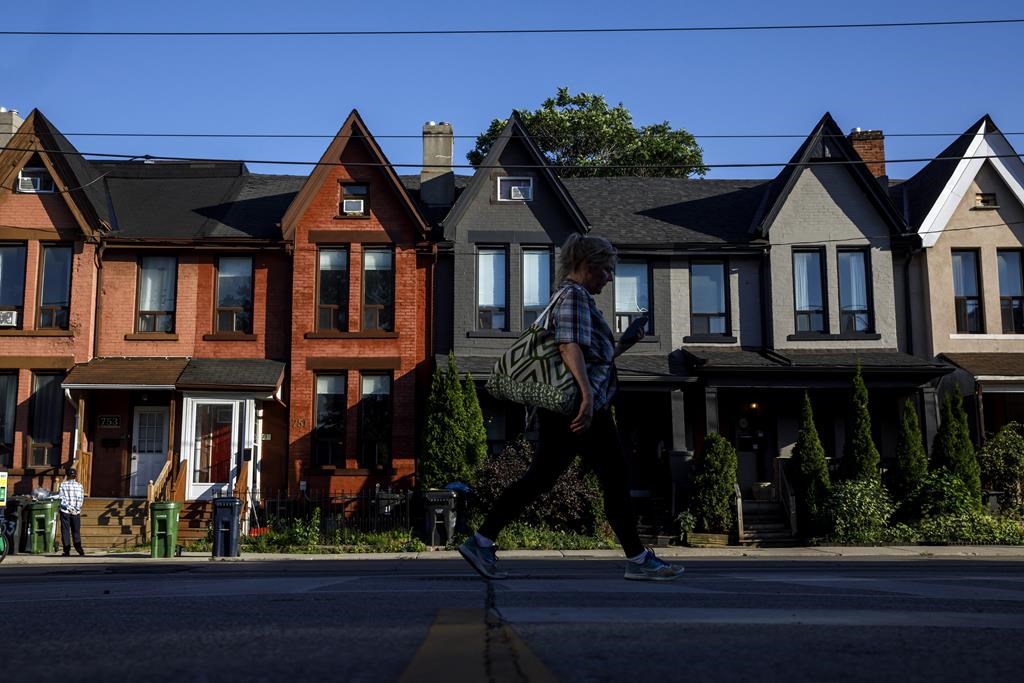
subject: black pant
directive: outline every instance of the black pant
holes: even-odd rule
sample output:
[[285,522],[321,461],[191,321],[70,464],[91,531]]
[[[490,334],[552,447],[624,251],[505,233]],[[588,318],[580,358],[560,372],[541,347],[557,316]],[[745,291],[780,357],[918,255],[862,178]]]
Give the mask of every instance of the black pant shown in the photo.
[[503,528],[520,514],[524,508],[545,492],[551,489],[578,454],[593,469],[599,480],[603,492],[606,517],[628,557],[636,556],[645,550],[637,531],[637,524],[630,500],[626,465],[617,430],[608,407],[594,413],[592,425],[586,432],[573,433],[568,426],[573,418],[538,409],[540,440],[538,450],[527,473],[518,481],[505,490],[495,503],[478,533],[494,540]]
[[83,553],[80,531],[81,522],[80,515],[60,510],[61,536],[64,554],[69,554],[72,541],[77,552]]

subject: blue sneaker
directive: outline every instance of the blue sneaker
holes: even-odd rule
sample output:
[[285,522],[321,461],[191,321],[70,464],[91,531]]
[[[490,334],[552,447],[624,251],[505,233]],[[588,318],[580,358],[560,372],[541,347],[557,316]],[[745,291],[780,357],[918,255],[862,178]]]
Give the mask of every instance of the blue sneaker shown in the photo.
[[628,580],[657,581],[672,581],[682,576],[684,569],[681,565],[673,565],[665,562],[658,558],[652,550],[647,549],[643,563],[638,563],[627,560],[625,569],[624,578]]
[[478,544],[474,536],[470,536],[458,549],[463,558],[483,577],[487,579],[504,579],[508,576],[506,572],[498,571],[496,567],[497,559],[494,546],[484,547]]

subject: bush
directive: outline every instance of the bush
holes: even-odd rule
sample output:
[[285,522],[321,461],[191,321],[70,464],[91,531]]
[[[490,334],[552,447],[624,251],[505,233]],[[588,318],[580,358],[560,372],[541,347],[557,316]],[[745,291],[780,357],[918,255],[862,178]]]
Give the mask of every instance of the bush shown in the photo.
[[693,481],[694,492],[689,508],[695,519],[697,530],[710,533],[731,533],[735,524],[735,492],[737,457],[735,449],[724,437],[716,433],[709,433],[706,438],[702,454],[695,459],[695,471]]
[[900,427],[897,438],[896,461],[892,472],[891,489],[895,500],[902,500],[909,496],[918,486],[927,473],[928,467],[927,456],[925,451],[916,408],[911,400],[907,399],[903,407]]
[[520,549],[555,550],[618,549],[619,545],[614,535],[607,525],[603,525],[592,534],[583,534],[571,531],[553,529],[546,525],[534,526],[520,522],[512,522],[500,533],[496,544],[503,550]]
[[1024,545],[1024,528],[1019,521],[1003,518],[993,517],[976,510],[971,510],[955,514],[941,516],[922,520],[917,529],[919,540],[924,542],[939,543],[988,543],[1012,545]]
[[[592,473],[584,472],[578,457],[559,479],[551,490],[529,505],[518,519],[528,526],[588,535],[593,535],[604,523],[603,497],[599,483]],[[533,458],[533,448],[529,442],[521,438],[508,443],[502,453],[488,458],[477,472],[475,492],[475,506],[487,512],[502,493],[525,474]]]
[[988,490],[1002,491],[1001,506],[1004,511],[1019,514],[1024,511],[1024,436],[1020,433],[1024,426],[1018,423],[1009,423],[1000,429],[997,434],[988,440],[978,454],[978,460],[982,482]]
[[803,403],[802,420],[796,444],[792,453],[790,470],[796,494],[799,529],[804,536],[812,536],[822,533],[825,525],[824,520],[826,503],[831,487],[825,455],[814,421],[812,406],[808,395],[805,391]]
[[960,478],[967,487],[975,501],[975,508],[980,510],[981,496],[980,471],[970,436],[967,418],[959,388],[957,386],[953,391],[946,394],[943,401],[942,420],[933,442],[931,457],[931,469],[945,469]]
[[868,404],[868,393],[859,364],[853,379],[853,395],[850,407],[850,421],[847,427],[843,455],[839,466],[842,479],[850,480],[871,480],[878,479],[880,457],[871,432],[871,420]]
[[465,427],[466,435],[466,460],[471,475],[467,482],[472,484],[475,471],[486,458],[488,452],[487,433],[474,379],[472,374],[468,374],[463,384],[466,423]]
[[957,515],[978,510],[978,505],[972,493],[959,477],[944,469],[928,473],[901,507],[901,517],[912,520]]
[[827,506],[827,511],[831,532],[828,538],[839,543],[880,543],[884,537],[884,531],[893,511],[893,506],[885,490],[877,480],[852,480],[840,483],[833,487]]
[[419,462],[418,483],[423,489],[440,488],[453,481],[470,481],[471,472],[467,458],[467,446],[465,396],[453,352],[449,353],[447,369],[443,370],[439,367],[435,369],[427,402],[422,457]]

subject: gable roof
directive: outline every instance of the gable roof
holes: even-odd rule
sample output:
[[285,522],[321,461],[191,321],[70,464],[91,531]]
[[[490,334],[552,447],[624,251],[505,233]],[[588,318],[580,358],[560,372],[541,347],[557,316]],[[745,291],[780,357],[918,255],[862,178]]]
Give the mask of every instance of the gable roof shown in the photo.
[[328,146],[314,170],[306,179],[281,219],[281,229],[285,240],[293,240],[297,222],[302,216],[329,173],[331,166],[335,165],[352,139],[359,138],[366,144],[371,156],[375,158],[382,172],[399,197],[404,208],[415,225],[422,240],[429,236],[429,226],[389,161],[367,128],[357,110],[353,109],[332,141]]
[[765,195],[763,204],[750,227],[751,232],[767,238],[771,226],[795,185],[802,170],[814,166],[817,161],[823,158],[837,161],[852,162],[843,164],[885,221],[894,235],[906,235],[906,228],[902,217],[893,205],[886,191],[872,174],[830,114],[826,112],[788,163],[772,182]]
[[461,221],[469,207],[481,191],[489,190],[490,170],[499,165],[502,154],[514,138],[519,140],[536,167],[537,172],[554,192],[557,199],[569,214],[579,232],[586,233],[590,228],[588,220],[553,170],[541,151],[527,131],[517,111],[513,111],[506,125],[493,144],[467,186],[442,222],[446,239],[453,238],[448,228],[456,225]]
[[58,186],[58,193],[63,198],[83,233],[88,237],[94,237],[108,229],[108,208],[105,191],[101,181],[102,177],[59,130],[37,109],[33,109],[0,155],[0,199],[4,194],[13,192],[14,179],[33,155],[38,155]]
[[893,195],[904,207],[909,224],[919,233],[924,248],[935,244],[973,181],[985,163],[989,162],[1020,203],[1024,206],[1024,163],[987,113],[971,126],[935,158],[910,179],[893,188]]

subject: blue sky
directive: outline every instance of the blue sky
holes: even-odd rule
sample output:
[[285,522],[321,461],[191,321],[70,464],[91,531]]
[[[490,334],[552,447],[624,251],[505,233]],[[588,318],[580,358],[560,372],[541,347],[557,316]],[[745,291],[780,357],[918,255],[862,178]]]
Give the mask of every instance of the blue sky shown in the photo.
[[[1020,79],[1024,24],[999,26],[774,32],[408,37],[128,38],[0,37],[0,105],[27,113],[36,106],[64,132],[335,133],[351,108],[358,108],[374,135],[418,135],[425,120],[450,120],[457,135],[475,135],[514,108],[535,108],[559,86],[601,94],[630,108],[638,125],[666,120],[697,135],[807,133],[826,110],[845,128],[878,128],[888,133],[959,132],[988,112],[1005,132],[1024,132],[1024,92]],[[838,3],[793,1],[631,2],[592,0],[586,3],[522,0],[510,3],[435,2],[221,2],[182,0],[172,3],[109,0],[35,1],[30,12],[7,13],[4,30],[127,31],[374,30],[734,25],[927,21],[1024,17],[1021,3],[997,0],[976,6],[947,0]],[[318,160],[328,140],[246,140],[71,137],[82,152],[308,161]],[[795,139],[700,140],[708,164],[785,162],[800,142]],[[933,156],[951,139],[888,137],[889,159]],[[379,138],[393,164],[417,164],[422,160],[419,140]],[[769,177],[778,169],[712,169],[708,177]],[[301,174],[303,167],[252,165],[254,171]],[[891,164],[890,177],[909,177],[920,164]],[[472,139],[457,139],[456,161],[463,163]],[[1011,143],[1024,150],[1024,136],[1012,136]]]

